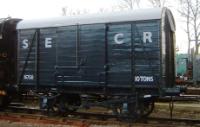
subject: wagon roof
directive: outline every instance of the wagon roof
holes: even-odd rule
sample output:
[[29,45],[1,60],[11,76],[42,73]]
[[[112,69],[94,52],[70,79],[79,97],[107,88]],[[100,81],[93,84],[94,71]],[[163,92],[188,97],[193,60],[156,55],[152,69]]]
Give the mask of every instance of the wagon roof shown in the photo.
[[154,8],[152,9],[140,9],[131,11],[119,12],[108,13],[96,14],[85,15],[75,16],[65,16],[54,18],[43,19],[27,20],[23,20],[17,24],[17,29],[24,29],[41,28],[56,27],[63,26],[67,26],[81,24],[86,24],[105,23],[120,22],[133,21],[146,20],[157,19],[161,19],[162,11],[164,9],[160,8]]

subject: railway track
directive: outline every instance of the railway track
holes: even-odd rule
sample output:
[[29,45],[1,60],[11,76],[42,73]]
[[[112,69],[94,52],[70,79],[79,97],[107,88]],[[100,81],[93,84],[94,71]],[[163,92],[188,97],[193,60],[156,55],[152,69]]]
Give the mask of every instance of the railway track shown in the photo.
[[[103,114],[80,112],[76,112],[69,114],[65,117],[61,116],[55,116],[51,115],[49,116],[42,114],[41,115],[41,111],[44,113],[48,113],[45,111],[39,110],[40,109],[28,108],[24,108],[10,107],[9,110],[8,110],[4,112],[0,112],[0,119],[2,120],[6,120],[14,122],[27,122],[31,124],[36,124],[34,123],[40,124],[44,124],[63,125],[67,125],[81,127],[89,127],[92,125],[104,125],[106,126],[111,125],[130,126],[135,125],[140,126],[148,126],[152,127],[156,125],[157,126],[165,126],[173,123],[173,125],[176,124],[180,124],[185,126],[192,125],[196,126],[196,125],[200,126],[200,120],[197,119],[175,118],[172,119],[170,118],[149,117],[144,119],[140,119],[136,121],[129,119],[126,118],[128,117],[122,117],[120,118],[110,114]],[[15,111],[18,113],[13,113],[13,111]]]
[[165,118],[153,117],[149,117],[148,120],[151,121],[167,122],[179,123],[183,123],[191,125],[196,125],[196,124],[200,125],[200,120],[198,119],[194,119],[180,118]]
[[49,117],[42,115],[31,114],[17,113],[0,113],[0,119],[3,120],[14,122],[29,123],[30,125],[33,124],[40,124],[57,125],[65,125],[81,127],[86,127],[87,123],[83,122],[85,121],[78,120],[74,120],[70,119],[71,120],[66,119],[64,119],[53,117]]
[[[31,124],[36,124],[34,123],[41,124],[45,124],[60,125],[64,125],[82,127],[88,127],[92,125],[123,125],[127,126],[128,125],[126,122],[120,121],[116,119],[112,119],[110,118],[115,118],[104,114],[85,113],[71,113],[64,117],[62,116],[53,116],[51,115],[49,116],[41,114],[38,114],[39,110],[35,109],[31,109],[32,110],[31,114],[30,114],[30,109],[25,110],[27,109],[25,108],[19,108],[21,109],[17,109],[17,111],[18,113],[14,113],[9,111],[5,112],[0,112],[0,120],[6,120],[14,122],[27,122]],[[15,108],[11,110],[16,110],[16,108]],[[23,113],[19,113],[21,110]],[[25,111],[29,112],[29,113],[25,113]],[[108,118],[109,116],[109,120]],[[88,116],[89,115],[91,116]]]

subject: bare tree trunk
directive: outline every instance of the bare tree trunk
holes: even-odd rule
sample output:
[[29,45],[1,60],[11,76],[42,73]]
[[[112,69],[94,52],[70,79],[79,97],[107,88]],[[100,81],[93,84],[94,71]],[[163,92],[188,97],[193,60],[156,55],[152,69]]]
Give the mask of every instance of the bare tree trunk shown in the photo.
[[134,9],[134,5],[135,5],[139,6],[140,0],[121,0],[121,2],[119,6],[117,6],[121,9],[126,9],[133,10]]
[[88,14],[89,12],[89,11],[85,9],[79,10],[81,9],[70,9],[70,8],[66,6],[67,7],[63,7],[62,10],[62,16],[71,16],[84,14]]
[[[198,80],[198,76],[199,76],[197,72],[198,72],[198,68],[199,69],[197,65],[198,65],[197,60],[198,56],[198,48],[199,44],[198,43],[200,40],[199,41],[200,31],[200,0],[180,0],[182,6],[182,10],[180,12],[181,14],[186,20],[187,29],[186,30],[188,38],[188,53],[189,59],[192,63],[193,62],[193,79],[194,85],[196,85]],[[191,42],[194,42],[195,44],[195,50],[193,54],[191,55],[190,50]],[[191,56],[193,55],[193,60],[192,62],[191,60]],[[191,28],[193,29],[190,29]]]
[[190,48],[191,44],[190,29],[190,11],[189,4],[189,0],[187,0],[187,13],[186,18],[187,18],[186,22],[187,26],[186,33],[187,31],[188,45],[188,52],[187,50],[188,53],[189,61],[191,61],[191,53],[190,49],[191,47]]
[[64,7],[62,9],[62,16],[66,16],[67,14],[67,9],[68,8]]
[[166,2],[166,0],[149,0],[150,3],[155,7],[164,7]]
[[191,20],[192,18],[193,24],[192,23],[193,27],[194,33],[195,49],[195,53],[197,56],[198,52],[198,43],[199,39],[198,41],[199,37],[199,32],[200,34],[199,30],[199,26],[198,25],[200,22],[199,23],[200,17],[200,6],[199,5],[200,1],[198,0],[196,0],[193,4],[192,2],[190,6],[189,6],[191,10],[192,14]]
[[[195,54],[199,53],[198,52],[198,44],[200,33],[199,26],[200,28],[200,0],[190,1],[192,0],[180,0],[180,2],[182,5],[182,9],[183,10],[179,11],[182,16],[186,18],[186,30],[188,41],[188,56],[190,57],[189,59],[191,60],[191,55],[190,50],[191,46],[191,42],[192,40],[195,44]],[[192,27],[194,29],[189,29]]]

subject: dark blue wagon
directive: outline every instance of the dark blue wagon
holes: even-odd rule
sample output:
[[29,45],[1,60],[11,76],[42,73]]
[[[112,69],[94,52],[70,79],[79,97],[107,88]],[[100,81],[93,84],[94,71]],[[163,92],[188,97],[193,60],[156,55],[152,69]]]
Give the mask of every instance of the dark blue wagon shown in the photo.
[[[148,101],[143,101],[143,107],[148,107],[152,101],[149,101],[154,97],[162,96],[165,89],[173,87],[175,78],[174,57],[175,33],[175,23],[171,12],[166,8],[151,9],[138,10],[108,14],[85,15],[81,16],[64,17],[41,20],[23,20],[17,25],[18,35],[18,81],[21,91],[34,91],[42,93],[48,93],[53,92],[57,93],[62,101],[61,108],[64,103],[69,103],[73,105],[77,103],[81,106],[81,96],[94,96],[102,102],[102,97],[105,105],[110,105],[116,109],[122,107],[124,108],[126,104],[130,107],[134,107],[135,101],[137,97],[143,100],[147,98]],[[128,108],[131,112],[133,108]]]

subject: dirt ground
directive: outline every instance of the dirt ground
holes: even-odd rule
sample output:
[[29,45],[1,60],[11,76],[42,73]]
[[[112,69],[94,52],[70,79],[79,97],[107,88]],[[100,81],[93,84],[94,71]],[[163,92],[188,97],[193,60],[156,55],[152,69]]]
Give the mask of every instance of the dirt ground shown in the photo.
[[[187,118],[196,119],[200,119],[200,102],[198,103],[181,103],[176,102],[174,105],[173,118]],[[132,123],[128,124],[120,123],[119,121],[119,124],[113,123],[113,124],[109,122],[109,124],[102,124],[104,125],[98,124],[83,124],[81,127],[167,127],[165,126],[171,127],[175,127],[173,126],[180,127],[200,127],[200,123],[199,125],[192,126],[181,124],[175,124],[171,123],[166,125],[167,124],[159,123],[160,122],[152,123]],[[81,125],[63,125],[45,124],[32,123],[26,122],[15,122],[3,120],[0,120],[0,127],[80,127],[80,126]],[[169,104],[167,103],[156,103],[155,108],[155,109],[151,115],[151,116],[160,117],[164,117],[168,118],[170,117],[169,108]]]
[[74,126],[64,125],[60,125],[46,124],[34,124],[26,123],[16,122],[0,120],[0,127],[76,127]]
[[[173,117],[174,118],[185,118],[196,119],[200,119],[200,102],[191,103],[187,102],[176,102],[174,103],[173,114],[172,113]],[[170,113],[169,104],[165,103],[156,103],[155,108],[152,114],[150,115],[153,116],[158,116],[158,113],[160,117],[165,117],[169,118],[170,117]]]

